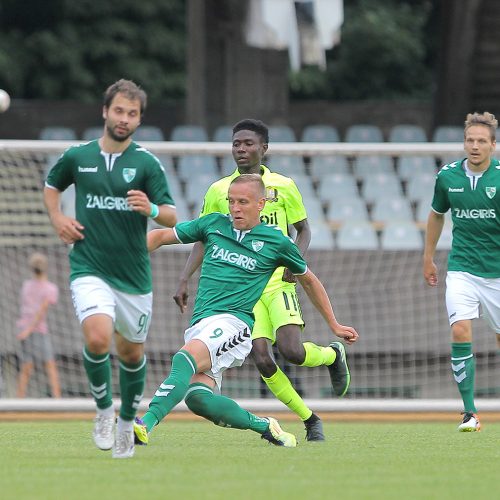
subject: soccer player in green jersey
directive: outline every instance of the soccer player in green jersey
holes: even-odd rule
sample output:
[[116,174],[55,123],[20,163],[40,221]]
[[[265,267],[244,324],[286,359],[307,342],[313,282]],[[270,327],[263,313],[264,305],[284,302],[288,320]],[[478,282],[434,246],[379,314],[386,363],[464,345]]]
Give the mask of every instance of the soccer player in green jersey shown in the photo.
[[342,325],[337,322],[327,293],[318,279],[307,267],[296,244],[277,227],[260,222],[260,214],[266,202],[266,189],[260,174],[244,174],[234,178],[229,185],[228,199],[231,216],[219,213],[213,213],[195,220],[176,224],[175,229],[160,229],[148,233],[148,248],[152,251],[162,245],[203,241],[204,253],[200,279],[190,326],[185,333],[185,345],[173,356],[170,374],[158,388],[147,412],[135,427],[137,439],[146,445],[149,433],[183,398],[190,410],[220,426],[253,430],[273,444],[290,447],[296,446],[295,436],[282,431],[274,419],[258,417],[244,410],[232,400],[212,392],[216,385],[220,388],[223,372],[228,368],[241,365],[252,349],[251,333],[254,321],[253,308],[277,267],[284,266],[296,275],[311,300],[333,333],[348,343],[356,342],[359,334],[351,327]]
[[[319,346],[311,342],[302,342],[301,335],[304,324],[296,291],[296,280],[288,269],[281,267],[276,270],[255,307],[254,312],[256,319],[252,335],[253,344],[252,357],[263,379],[272,393],[305,423],[307,441],[323,441],[324,437],[321,420],[304,402],[286,375],[277,365],[270,352],[270,344],[276,343],[279,351],[287,361],[296,365],[312,367],[326,365],[331,375],[342,368],[345,375],[342,379],[335,377],[334,391],[339,396],[344,396],[350,381],[344,346],[339,342],[334,342],[327,347]],[[299,191],[291,178],[271,171],[261,163],[268,148],[269,137],[267,125],[258,120],[246,119],[237,123],[233,128],[232,154],[237,167],[231,175],[223,178],[211,185],[206,193],[201,217],[216,211],[228,214],[227,190],[231,181],[242,173],[255,173],[261,175],[267,189],[267,202],[261,214],[262,221],[279,227],[284,234],[288,234],[288,225],[293,225],[297,231],[295,241],[303,256],[308,248],[311,236],[305,208]],[[200,265],[204,247],[198,242],[193,249],[181,277],[175,299],[183,312],[188,300],[187,285],[188,279]]]
[[458,429],[463,432],[479,431],[481,427],[474,400],[475,362],[472,347],[472,320],[479,317],[481,311],[496,333],[497,345],[500,349],[500,163],[492,157],[496,146],[496,135],[497,121],[492,113],[468,114],[465,122],[464,139],[465,159],[443,166],[437,176],[431,211],[428,218],[423,264],[423,274],[428,284],[435,287],[438,283],[438,273],[433,257],[444,223],[444,214],[451,209],[453,232],[452,248],[448,258],[448,270],[446,280],[446,303],[452,337],[451,352],[451,367],[464,404],[463,420]]
[[[132,135],[140,124],[146,105],[146,93],[133,82],[120,79],[105,91],[103,108],[104,132],[100,139],[69,148],[59,159],[48,174],[44,195],[46,207],[55,230],[64,243],[73,245],[70,255],[71,287],[74,306],[84,334],[83,362],[97,409],[93,434],[95,444],[102,450],[113,449],[113,458],[130,458],[134,452],[133,421],[143,394],[146,372],[144,345],[148,332],[152,309],[152,283],[150,261],[146,239],[148,216],[163,226],[173,226],[176,221],[176,212],[162,165],[156,157],[132,140]],[[119,374],[121,405],[115,432],[115,415],[112,397],[110,351],[113,333],[119,360]],[[76,219],[69,217],[60,212],[60,193],[72,184],[76,185]]]

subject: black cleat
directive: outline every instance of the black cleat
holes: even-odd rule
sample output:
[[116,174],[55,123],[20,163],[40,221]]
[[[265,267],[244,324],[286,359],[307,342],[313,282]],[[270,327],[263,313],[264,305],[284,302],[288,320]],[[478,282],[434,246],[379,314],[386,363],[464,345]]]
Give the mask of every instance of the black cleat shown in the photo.
[[313,413],[310,418],[303,422],[305,426],[306,432],[306,441],[315,442],[325,441],[325,437],[323,431],[323,427],[321,419]]
[[333,342],[329,345],[336,353],[336,358],[333,364],[328,366],[327,367],[329,371],[334,394],[339,397],[343,397],[346,393],[350,383],[350,374],[346,359],[345,346],[340,342]]

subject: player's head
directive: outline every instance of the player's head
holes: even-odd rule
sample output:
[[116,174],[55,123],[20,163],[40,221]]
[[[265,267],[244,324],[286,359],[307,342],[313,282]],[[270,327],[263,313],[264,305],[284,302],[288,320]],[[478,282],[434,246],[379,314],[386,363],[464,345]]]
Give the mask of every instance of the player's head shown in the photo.
[[28,262],[30,268],[34,274],[39,275],[43,274],[47,272],[48,265],[48,261],[46,256],[42,254],[37,252],[32,254],[29,258]]
[[469,113],[466,118],[464,130],[464,148],[467,155],[467,160],[471,165],[485,168],[489,165],[491,157],[496,147],[496,131],[498,123],[494,115],[485,111],[484,113]]
[[268,148],[269,136],[268,128],[262,121],[253,119],[245,119],[238,122],[233,126],[232,147],[232,155],[241,173],[256,173],[260,171],[260,166],[263,158]]
[[132,81],[121,79],[113,84],[106,90],[104,94],[103,117],[105,121],[105,133],[113,140],[119,142],[124,142],[133,134],[139,125],[147,104],[147,100],[146,93]]
[[258,174],[243,174],[234,178],[229,186],[228,195],[229,209],[233,220],[233,224],[236,229],[243,230],[248,230],[254,227],[260,223],[260,213],[264,207],[266,199],[266,189],[261,176]]

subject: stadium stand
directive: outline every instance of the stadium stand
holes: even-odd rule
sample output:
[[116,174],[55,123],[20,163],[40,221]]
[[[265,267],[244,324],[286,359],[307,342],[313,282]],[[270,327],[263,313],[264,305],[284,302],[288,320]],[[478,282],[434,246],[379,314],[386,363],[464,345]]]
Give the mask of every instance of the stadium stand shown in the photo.
[[422,156],[408,155],[401,155],[398,160],[397,173],[401,180],[408,181],[412,176],[429,175],[435,175],[437,169],[436,166],[436,161],[434,157],[429,155]]
[[218,168],[216,158],[210,155],[187,155],[179,157],[177,167],[177,173],[183,181],[195,180],[198,175],[207,174],[217,177],[219,176]]
[[302,142],[340,142],[340,137],[337,129],[330,125],[323,125],[319,124],[317,125],[310,125],[305,127],[302,132],[301,137]]
[[323,177],[318,187],[318,194],[321,201],[327,204],[339,197],[345,195],[358,197],[359,193],[356,181],[352,175],[338,174],[331,174]]
[[349,165],[346,157],[342,155],[329,155],[325,156],[321,155],[322,156],[312,156],[309,167],[310,174],[314,181],[318,182],[326,175],[337,173],[338,174],[349,174]]
[[333,250],[335,247],[335,242],[331,231],[329,226],[324,222],[320,222],[312,220],[308,218],[311,232],[311,239],[309,249],[314,250]]
[[296,138],[295,134],[293,130],[290,126],[284,125],[273,125],[268,127],[269,129],[269,140],[271,144],[274,142],[295,142]]
[[288,176],[292,176],[292,174],[296,174],[305,175],[306,173],[304,163],[302,157],[298,156],[286,155],[273,155],[268,158],[267,165],[272,171],[278,172],[284,175]]
[[423,247],[423,240],[421,232],[413,222],[407,221],[392,221],[387,223],[382,230],[381,239],[381,248],[387,250],[421,250]]
[[360,221],[369,222],[369,216],[365,201],[358,196],[343,196],[332,199],[326,214],[326,220],[336,228],[346,222],[353,221]]
[[393,161],[391,157],[376,155],[368,155],[366,156],[360,156],[355,159],[353,166],[353,174],[357,179],[362,180],[364,177],[376,174],[386,174],[390,175],[394,174]]
[[215,142],[232,142],[232,126],[228,125],[221,125],[216,128],[214,132],[212,140]]
[[135,142],[148,141],[164,141],[165,139],[164,135],[161,129],[155,126],[141,125],[135,132],[133,137]]
[[379,248],[378,236],[374,228],[371,223],[362,221],[350,221],[342,225],[337,232],[336,243],[336,248],[344,250],[375,250]]
[[374,222],[383,223],[387,223],[393,221],[400,221],[413,222],[413,212],[409,201],[403,197],[387,197],[383,198],[377,199],[372,207],[371,218]]
[[433,131],[432,142],[463,142],[464,138],[464,130],[462,126],[449,126],[443,125],[438,127]]
[[39,136],[39,140],[67,140],[72,141],[77,139],[76,132],[72,128],[68,127],[52,127],[48,126],[41,129]]
[[435,175],[423,175],[414,176],[410,178],[407,184],[406,190],[408,199],[412,202],[418,202],[423,199],[427,199],[433,195],[434,189],[435,179]]
[[97,139],[102,136],[103,132],[103,127],[101,126],[92,126],[94,127],[89,127],[84,130],[82,135],[82,139],[85,141],[91,141]]
[[367,203],[373,203],[378,199],[389,197],[399,197],[403,195],[401,184],[396,174],[384,174],[376,174],[365,176],[362,183],[361,194]]
[[392,127],[389,133],[389,142],[427,142],[427,137],[425,132],[423,128],[417,125],[399,124]]
[[382,131],[378,126],[366,124],[359,124],[355,125],[348,126],[345,137],[345,142],[356,143],[382,142],[384,141]]
[[196,125],[178,125],[173,128],[170,138],[171,141],[188,142],[201,142],[208,141],[208,135],[204,127]]

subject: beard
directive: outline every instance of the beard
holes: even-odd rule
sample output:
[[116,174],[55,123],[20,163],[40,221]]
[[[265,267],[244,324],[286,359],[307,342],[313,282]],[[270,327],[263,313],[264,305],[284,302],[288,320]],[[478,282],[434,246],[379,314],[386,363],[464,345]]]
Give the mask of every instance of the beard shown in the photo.
[[127,140],[135,131],[135,130],[129,131],[127,134],[121,135],[116,134],[113,127],[106,125],[106,129],[108,134],[111,139],[117,142],[123,142]]

